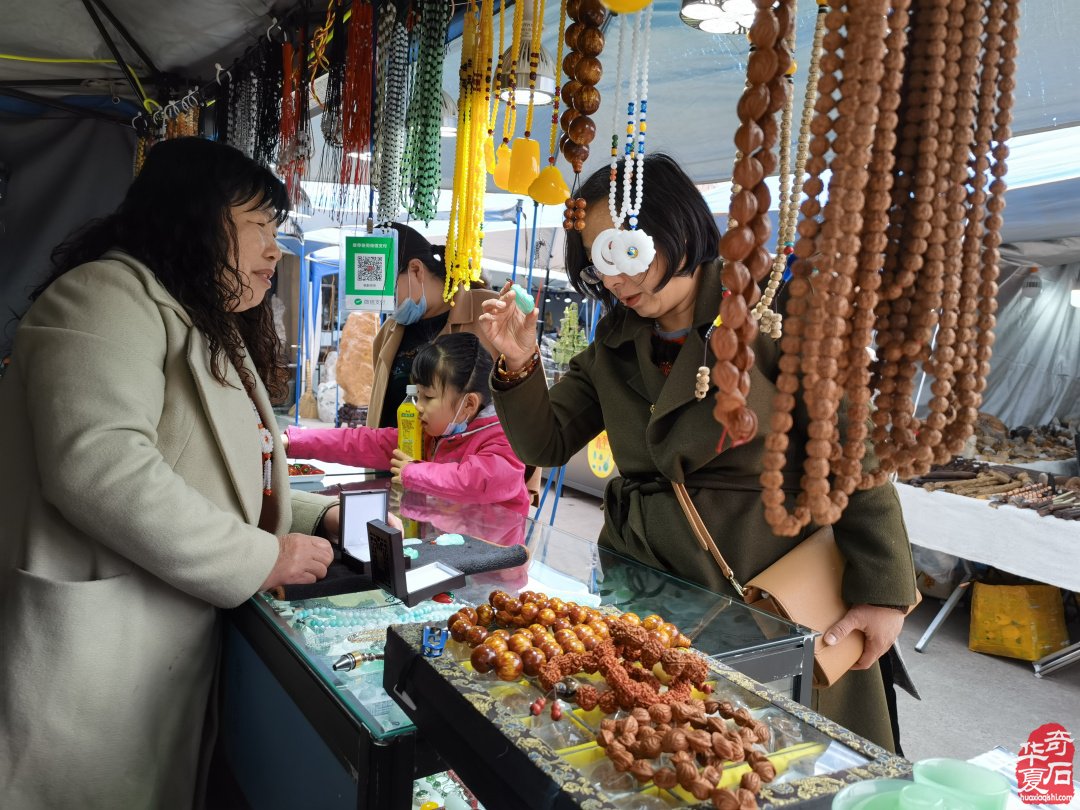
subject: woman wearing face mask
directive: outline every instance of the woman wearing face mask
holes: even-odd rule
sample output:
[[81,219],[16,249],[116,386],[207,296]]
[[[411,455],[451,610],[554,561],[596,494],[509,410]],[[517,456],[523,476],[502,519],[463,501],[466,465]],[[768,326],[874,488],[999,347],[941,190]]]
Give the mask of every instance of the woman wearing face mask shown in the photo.
[[396,427],[396,410],[405,397],[414,358],[419,350],[440,335],[467,332],[477,335],[493,357],[494,352],[480,331],[478,322],[482,302],[495,297],[495,292],[483,289],[457,290],[452,306],[443,299],[446,270],[442,247],[433,247],[419,232],[406,225],[391,223],[398,234],[398,274],[395,293],[397,307],[381,328],[373,341],[374,374],[367,418],[368,427]]
[[488,380],[492,367],[492,359],[477,337],[469,332],[440,336],[417,352],[411,367],[411,382],[418,387],[418,408],[426,435],[434,439],[429,459],[415,461],[398,450],[398,428],[287,429],[284,441],[291,456],[389,470],[405,489],[434,495],[465,504],[499,504],[525,515],[531,500],[525,484],[524,466],[512,450],[491,404]]
[[335,500],[289,490],[286,458],[274,438],[271,396],[284,393],[287,371],[274,330],[268,293],[281,252],[274,235],[289,206],[285,187],[272,173],[229,146],[196,138],[180,138],[154,145],[116,213],[88,225],[54,252],[55,274],[40,289],[17,330],[13,360],[0,389],[0,516],[0,794],[4,808],[189,808],[203,804],[195,786],[215,729],[213,687],[221,636],[218,609],[235,607],[261,589],[316,582],[333,558],[325,534],[336,532]]
[[[695,505],[740,581],[746,582],[791,549],[816,527],[808,527],[801,538],[776,537],[765,520],[759,482],[767,428],[747,443],[717,452],[723,430],[713,417],[714,397],[694,398],[697,367],[716,362],[704,338],[722,300],[717,226],[697,187],[670,157],[654,153],[645,159],[643,204],[638,226],[655,241],[656,253],[651,262],[620,269],[604,259],[614,228],[608,206],[609,170],[597,171],[578,191],[587,202],[584,230],[567,232],[566,267],[575,289],[603,300],[607,311],[596,329],[594,342],[571,361],[569,371],[549,390],[540,368],[536,340],[536,311],[525,317],[515,305],[511,290],[484,305],[483,326],[501,355],[493,377],[494,401],[514,449],[527,464],[560,466],[604,428],[621,475],[608,482],[600,544],[721,593],[735,594],[708,552],[699,545],[670,485],[684,482]],[[895,745],[877,658],[891,646],[901,630],[905,607],[915,602],[915,583],[910,550],[895,489],[889,484],[852,494],[847,510],[832,529],[847,562],[843,587],[852,611],[825,635],[864,631],[867,641],[862,658],[834,687],[814,691],[814,709],[892,751]],[[748,403],[764,427],[769,425],[779,361],[778,342],[762,334],[753,345],[756,358]],[[792,441],[785,473],[799,481],[806,436]],[[870,452],[864,463],[876,464]]]

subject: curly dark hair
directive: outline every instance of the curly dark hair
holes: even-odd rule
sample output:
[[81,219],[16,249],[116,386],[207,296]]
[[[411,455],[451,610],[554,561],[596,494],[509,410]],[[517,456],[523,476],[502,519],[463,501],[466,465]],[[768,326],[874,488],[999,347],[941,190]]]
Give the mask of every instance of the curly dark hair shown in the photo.
[[195,137],[166,140],[150,149],[141,171],[128,190],[119,208],[111,215],[88,223],[65,240],[51,254],[55,272],[32,295],[36,300],[57,277],[79,265],[96,260],[112,248],[124,251],[146,265],[191,317],[193,323],[208,339],[213,377],[224,386],[229,363],[237,370],[249,394],[256,384],[242,364],[248,354],[273,400],[281,400],[287,392],[287,366],[280,341],[274,329],[269,295],[259,305],[238,313],[232,311],[245,292],[246,284],[238,269],[239,259],[236,230],[230,215],[230,207],[250,205],[273,210],[279,225],[290,209],[286,187],[273,173],[231,146]]

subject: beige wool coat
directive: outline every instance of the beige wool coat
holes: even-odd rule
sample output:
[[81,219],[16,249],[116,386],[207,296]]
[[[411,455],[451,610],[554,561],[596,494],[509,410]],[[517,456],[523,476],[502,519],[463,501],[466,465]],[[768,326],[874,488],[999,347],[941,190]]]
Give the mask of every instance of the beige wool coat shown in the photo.
[[[99,261],[75,268],[53,283],[22,320],[16,336],[14,359],[0,386],[0,517],[0,803],[5,808],[183,808],[192,806],[205,713],[219,651],[218,609],[236,606],[255,593],[276,562],[279,535],[291,530],[311,532],[331,501],[289,492],[286,457],[278,440],[273,455],[273,493],[264,510],[259,433],[254,409],[233,368],[226,387],[212,378],[206,339],[146,267],[124,254],[112,251]],[[260,383],[253,394],[262,423],[274,426],[268,395]]]

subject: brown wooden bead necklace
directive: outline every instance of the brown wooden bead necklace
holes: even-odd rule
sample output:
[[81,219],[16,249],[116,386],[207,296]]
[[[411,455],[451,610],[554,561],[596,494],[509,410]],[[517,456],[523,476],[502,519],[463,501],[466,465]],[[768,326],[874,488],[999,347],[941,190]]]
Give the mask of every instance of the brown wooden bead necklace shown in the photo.
[[599,109],[601,98],[597,85],[603,72],[599,56],[604,46],[604,35],[601,29],[607,13],[599,0],[567,0],[566,14],[572,21],[563,34],[567,52],[561,65],[567,79],[561,90],[561,100],[566,107],[559,122],[564,133],[559,143],[560,150],[572,167],[575,174],[579,175],[589,155],[589,145],[595,136],[596,128],[591,116]]
[[[558,121],[563,133],[557,146],[573,169],[575,176],[572,186],[575,191],[579,184],[581,171],[590,154],[590,145],[596,135],[596,126],[591,116],[599,109],[601,96],[597,86],[603,74],[603,67],[599,58],[605,43],[602,27],[608,14],[599,0],[566,0],[566,14],[572,22],[565,30],[563,38],[567,51],[562,61],[562,70],[568,78],[561,90],[561,99],[566,108]],[[586,200],[572,196],[565,203],[563,229],[582,231],[585,226]]]
[[[777,249],[773,260],[768,282],[759,300],[751,310],[751,316],[760,321],[760,328],[776,340],[782,336],[782,314],[772,307],[794,247],[794,236],[798,213],[798,205],[806,162],[810,123],[813,112],[820,69],[819,65],[826,7],[819,5],[807,76],[806,86],[796,148],[795,167],[791,170],[791,132],[794,102],[794,77],[796,66],[793,60],[786,75],[791,87],[788,100],[784,107],[780,128],[780,157]],[[791,54],[795,53],[795,29],[793,25],[786,44]]]
[[[971,431],[991,353],[1006,150],[1015,71],[1018,0],[830,0],[825,14],[817,98],[807,148],[804,194],[772,416],[761,477],[766,518],[777,534],[796,535],[809,523],[835,523],[855,488],[880,483],[890,472],[915,475],[958,450]],[[730,430],[743,402],[721,382],[732,383],[737,352],[745,363],[742,305],[725,302],[732,320],[720,308],[724,325],[712,337],[718,420]],[[801,394],[809,416],[802,491],[789,513],[783,485],[796,397]],[[749,197],[736,195],[731,209],[737,225],[720,244],[726,267],[743,263],[754,277],[755,235]],[[915,377],[921,364],[933,379],[926,420],[914,419]],[[880,467],[864,474],[862,461],[867,434],[873,439]],[[772,16],[762,3],[754,24],[770,33],[783,3]],[[724,281],[749,304],[756,291],[737,286],[737,266]],[[764,98],[751,84],[739,106],[741,122],[752,105],[746,97]],[[828,202],[819,203],[826,168],[832,172]],[[878,359],[871,364],[866,349],[876,328]],[[736,181],[756,179],[750,162]],[[876,408],[867,427],[872,392]],[[843,437],[837,416],[843,406]],[[987,172],[994,178],[984,191]]]
[[737,152],[727,230],[721,239],[719,251],[724,261],[720,279],[731,294],[722,300],[719,320],[708,342],[717,360],[711,377],[718,388],[713,414],[736,445],[749,440],[757,433],[757,415],[746,406],[754,355],[750,346],[758,332],[757,321],[749,314],[760,298],[759,283],[769,271],[773,260],[763,246],[769,234],[768,210],[772,199],[764,179],[777,169],[778,158],[774,152],[779,134],[774,114],[786,105],[792,88],[785,76],[793,60],[787,44],[792,32],[794,0],[781,0],[774,10],[772,2],[761,1],[749,35],[753,50],[748,60],[747,84],[736,108],[740,124],[735,136]]

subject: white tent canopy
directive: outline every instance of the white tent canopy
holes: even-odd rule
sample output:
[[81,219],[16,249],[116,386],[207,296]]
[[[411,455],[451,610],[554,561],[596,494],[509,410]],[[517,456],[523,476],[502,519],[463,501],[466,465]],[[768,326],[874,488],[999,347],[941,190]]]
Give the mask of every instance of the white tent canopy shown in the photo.
[[[10,193],[0,209],[0,225],[7,224],[6,241],[0,240],[0,295],[7,310],[24,310],[26,290],[43,275],[48,251],[75,224],[112,207],[122,191],[130,140],[104,137],[108,124],[91,131],[86,122],[32,120],[19,94],[96,98],[107,113],[131,109],[132,90],[80,0],[8,3],[0,33],[0,54],[27,57],[30,61],[0,58],[0,161],[11,172]],[[1016,265],[1041,264],[1048,280],[1040,299],[1049,304],[1057,288],[1049,282],[1055,268],[1078,260],[1063,241],[1080,233],[1080,61],[1069,57],[1080,34],[1077,0],[1022,0],[1004,239],[1012,245],[1002,255]],[[702,187],[712,210],[723,220],[734,153],[735,107],[743,86],[748,48],[744,37],[707,34],[687,27],[679,19],[680,0],[654,0],[647,149],[671,153]],[[145,57],[186,87],[213,80],[216,62],[227,66],[264,35],[273,21],[300,7],[299,0],[108,0],[110,11],[140,45],[142,54],[115,35],[120,55],[146,79],[153,78]],[[519,268],[527,265],[534,217],[544,244],[534,272],[561,267],[561,209],[534,210],[525,200],[522,234],[515,233],[516,197],[491,192],[486,201],[486,266],[497,269],[511,262],[516,248]],[[1039,335],[1046,324],[1061,325],[1061,336],[1052,361],[1075,374],[1080,362],[1074,309],[1007,321],[1002,325]],[[324,229],[366,220],[367,192],[362,188],[350,190],[348,210],[333,217],[317,208],[294,220],[294,226],[332,251],[341,236]],[[603,168],[607,159],[604,144],[611,125],[617,21],[607,26],[608,44],[602,56],[606,72],[598,86],[605,102],[595,120],[599,131],[585,173]],[[797,12],[796,99],[802,98],[817,3],[803,0]],[[460,39],[448,45],[442,87],[457,98]],[[542,43],[553,58],[557,51],[559,2],[547,2]],[[436,220],[420,227],[436,241],[445,235],[449,193],[444,191]],[[549,107],[536,111],[535,134],[547,158]],[[454,141],[446,139],[442,151],[443,187],[450,188]],[[1018,352],[1013,354],[1032,377],[1046,372]],[[1013,383],[1012,397],[1045,397],[1017,384]],[[460,30],[461,3],[448,6]],[[310,189],[313,202],[338,196]],[[69,59],[99,60],[95,63],[56,62]],[[84,159],[88,153],[101,165],[92,167]]]

